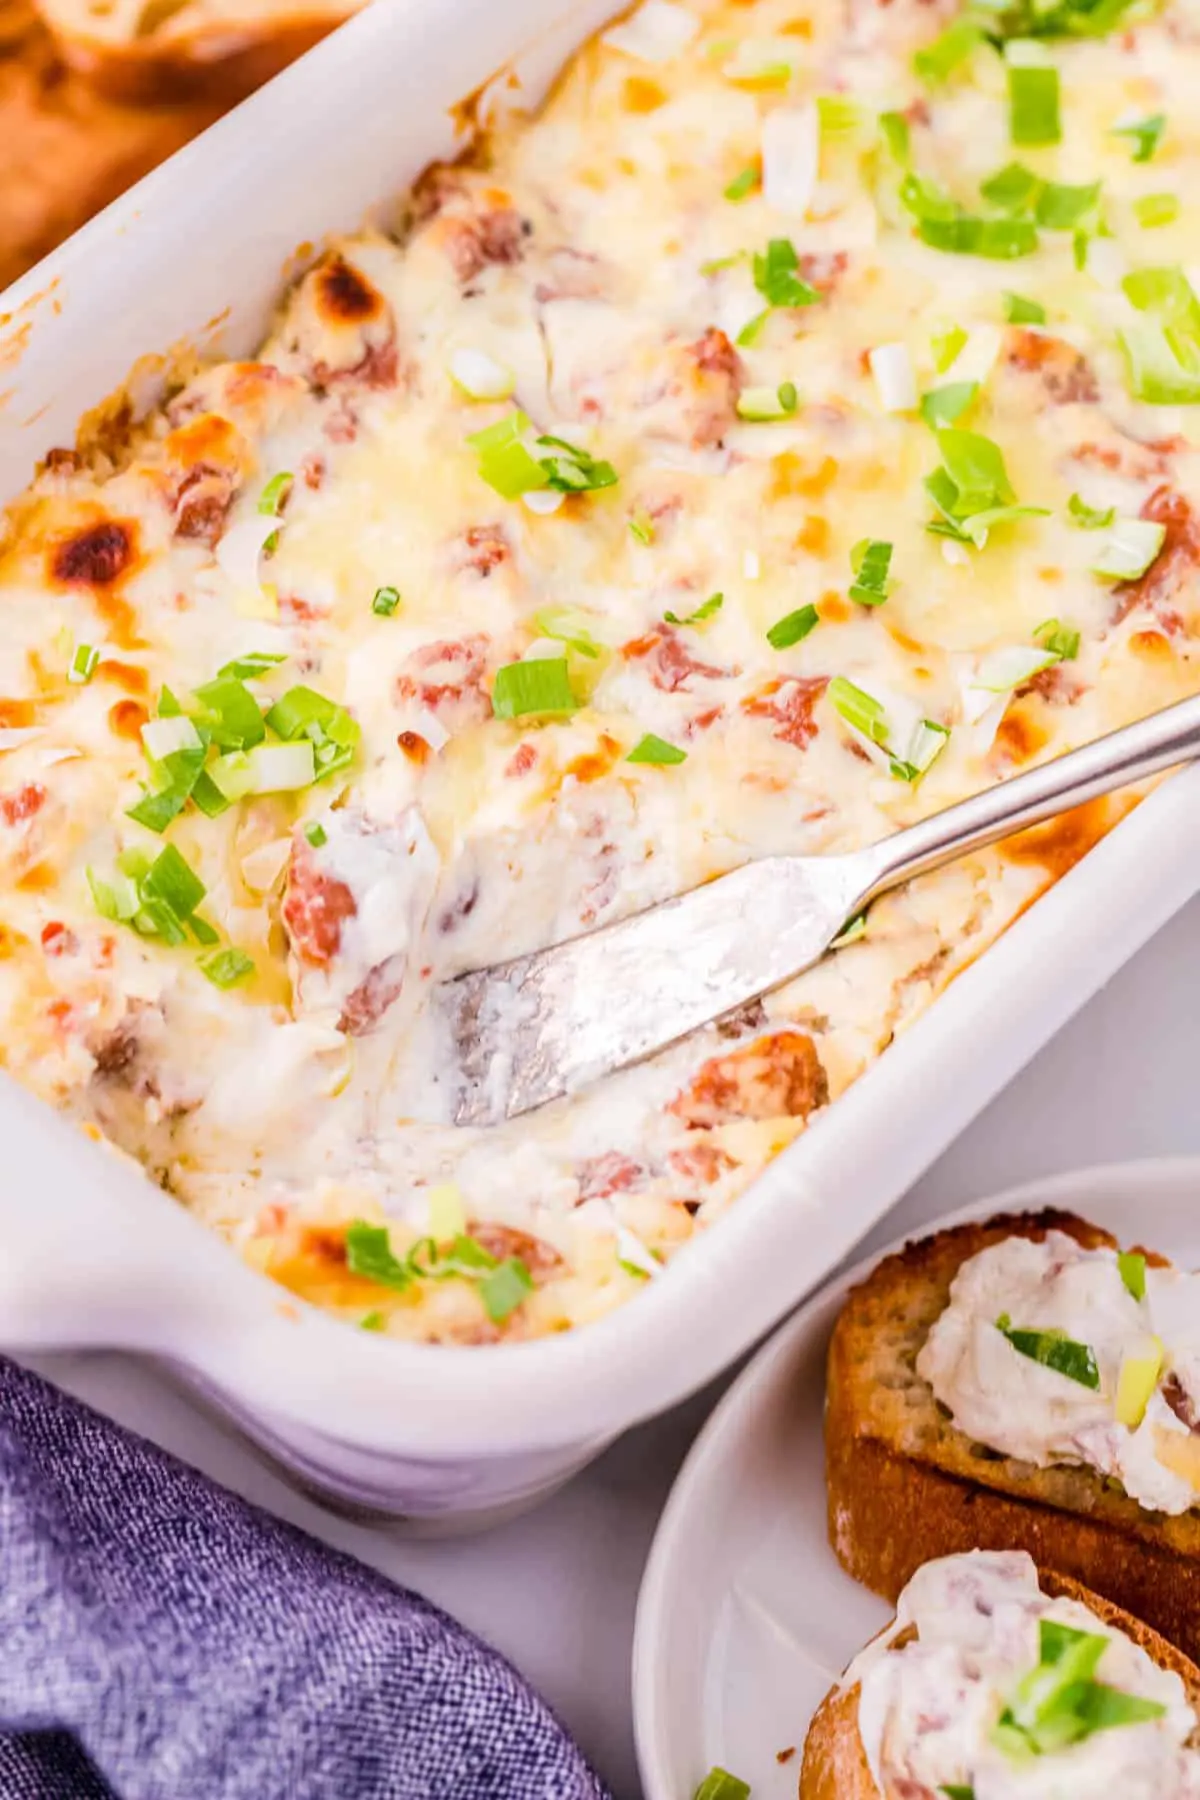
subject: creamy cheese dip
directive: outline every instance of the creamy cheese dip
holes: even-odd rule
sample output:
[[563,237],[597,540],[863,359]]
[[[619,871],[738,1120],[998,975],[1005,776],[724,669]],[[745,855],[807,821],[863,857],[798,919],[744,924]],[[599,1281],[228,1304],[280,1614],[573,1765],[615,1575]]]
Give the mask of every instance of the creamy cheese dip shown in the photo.
[[[422,178],[400,232],[337,241],[293,289],[255,360],[203,368],[145,421],[51,456],[0,539],[0,1017],[7,1068],[53,1104],[109,1138],[262,1270],[353,1324],[426,1341],[485,1342],[566,1330],[633,1298],[1133,801],[1128,795],[981,854],[880,901],[839,952],[761,1004],[566,1103],[488,1134],[451,1128],[446,1051],[428,1022],[433,983],[614,919],[768,853],[847,851],[1196,689],[1200,479],[1195,405],[1146,402],[1145,345],[1130,364],[1120,333],[1190,329],[1185,287],[1161,274],[1198,256],[1200,26],[1183,1],[1104,36],[1053,40],[1062,138],[1028,154],[1013,145],[1008,65],[985,45],[936,74],[946,4],[829,0],[657,5],[582,51],[538,118],[505,124],[470,159]],[[936,188],[1023,246],[1016,261],[940,248]],[[1034,162],[1018,225],[981,188],[1021,159]],[[1146,227],[1139,202],[1169,190],[1179,217]],[[1121,269],[1161,271],[1129,295]]]
[[[853,1663],[844,1680],[861,1683],[858,1729],[880,1794],[912,1800],[934,1800],[951,1786],[973,1789],[974,1800],[1191,1800],[1200,1793],[1200,1752],[1186,1747],[1198,1724],[1179,1674],[1158,1667],[1142,1648],[1077,1602],[1042,1594],[1034,1561],[1024,1553],[973,1553],[932,1561],[919,1570],[899,1597],[896,1625]],[[1020,1759],[995,1741],[993,1731],[1018,1692],[1020,1680],[1039,1665],[1044,1622],[1107,1639],[1092,1676],[1097,1682],[1160,1707],[1155,1716],[1101,1730],[1062,1748]],[[894,1637],[909,1628],[916,1637],[893,1648]]]
[[[1085,1249],[1067,1234],[1051,1230],[1042,1241],[1010,1236],[964,1262],[951,1285],[950,1303],[932,1329],[915,1365],[960,1430],[984,1445],[1040,1467],[1077,1463],[1119,1480],[1126,1492],[1147,1508],[1176,1515],[1196,1504],[1200,1486],[1200,1330],[1200,1276],[1135,1262],[1125,1279],[1114,1249]],[[1091,1351],[1098,1379],[1094,1388],[1018,1349],[997,1322],[1025,1331],[1052,1334]]]

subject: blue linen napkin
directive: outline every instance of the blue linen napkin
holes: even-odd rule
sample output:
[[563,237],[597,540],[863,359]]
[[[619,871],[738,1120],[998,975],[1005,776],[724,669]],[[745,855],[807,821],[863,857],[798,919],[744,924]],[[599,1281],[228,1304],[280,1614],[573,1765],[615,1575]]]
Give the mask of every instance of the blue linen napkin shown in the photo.
[[446,1800],[607,1800],[605,1789],[551,1713],[506,1661],[424,1600],[263,1512],[6,1360],[0,1358],[0,1800]]

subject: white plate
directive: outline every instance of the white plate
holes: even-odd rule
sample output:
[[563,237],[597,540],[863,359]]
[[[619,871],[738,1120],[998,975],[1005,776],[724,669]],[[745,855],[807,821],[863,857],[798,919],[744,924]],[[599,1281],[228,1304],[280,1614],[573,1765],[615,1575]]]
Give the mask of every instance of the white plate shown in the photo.
[[[708,1769],[718,1763],[751,1784],[753,1800],[795,1800],[802,1743],[813,1711],[855,1652],[890,1617],[890,1609],[843,1574],[826,1542],[822,1433],[825,1354],[832,1327],[849,1287],[880,1259],[876,1255],[831,1282],[773,1336],[733,1385],[701,1434],[679,1475],[657,1531],[639,1598],[633,1664],[635,1729],[646,1800],[688,1800]],[[1133,1162],[1076,1172],[1022,1186],[931,1223],[919,1235],[995,1211],[1054,1205],[1077,1211],[1128,1243],[1143,1242],[1188,1267],[1200,1266],[1200,1158]]]

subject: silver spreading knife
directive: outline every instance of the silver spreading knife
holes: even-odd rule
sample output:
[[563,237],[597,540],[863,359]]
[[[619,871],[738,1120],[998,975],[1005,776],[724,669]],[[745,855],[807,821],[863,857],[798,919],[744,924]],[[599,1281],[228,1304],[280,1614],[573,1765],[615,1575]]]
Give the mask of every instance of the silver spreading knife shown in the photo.
[[1200,697],[1189,699],[993,787],[862,850],[847,854],[766,858],[607,927],[499,965],[468,973],[434,990],[433,1007],[454,1042],[458,1064],[455,1123],[483,1127],[523,1114],[641,1060],[789,980],[818,960],[862,907],[896,885],[1077,805],[1200,755]]

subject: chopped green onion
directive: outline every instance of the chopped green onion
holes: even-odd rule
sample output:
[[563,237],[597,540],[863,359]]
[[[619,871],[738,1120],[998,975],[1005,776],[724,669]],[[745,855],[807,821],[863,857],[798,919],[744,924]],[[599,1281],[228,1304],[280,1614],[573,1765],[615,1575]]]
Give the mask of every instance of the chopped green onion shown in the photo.
[[1011,162],[981,184],[980,194],[989,203],[1007,212],[1022,213],[1032,209],[1044,184],[1037,174],[1021,163]]
[[699,272],[702,276],[707,277],[733,266],[742,260],[746,253],[740,251],[723,257],[711,259],[699,265]]
[[985,219],[963,214],[949,220],[926,218],[918,223],[918,234],[923,242],[930,247],[948,254],[973,255],[992,260],[1010,260],[1030,254],[1037,248],[1037,234],[1032,222],[1020,219]]
[[1022,146],[1036,146],[1057,143],[1061,138],[1059,76],[1042,45],[1029,40],[1012,40],[1005,47],[1010,115],[1010,132],[1013,143]]
[[942,1795],[946,1796],[946,1800],[975,1800],[975,1790],[971,1785],[952,1783],[942,1785],[939,1790]]
[[1094,208],[1099,200],[1102,183],[1098,182],[1073,186],[1050,182],[1044,183],[1038,197],[1035,212],[1038,225],[1046,229],[1073,230]]
[[936,721],[923,719],[915,726],[903,757],[893,756],[890,765],[893,776],[911,783],[918,781],[928,770],[944,749],[950,737],[949,728]]
[[1034,630],[1033,638],[1046,652],[1060,661],[1074,660],[1078,655],[1081,644],[1081,633],[1076,629],[1064,626],[1056,617],[1045,621]]
[[167,843],[147,870],[141,882],[142,899],[150,898],[162,902],[181,920],[188,919],[206,895],[206,888],[175,845]]
[[967,381],[947,384],[926,393],[921,400],[921,415],[926,424],[935,429],[954,424],[970,407],[978,392],[979,382]]
[[1000,448],[987,437],[955,427],[939,429],[936,439],[945,465],[926,478],[925,488],[942,518],[926,527],[933,532],[984,547],[992,527],[1024,517],[1045,516],[1048,509],[1019,505],[1009,482]]
[[1092,572],[1116,580],[1133,580],[1145,574],[1160,552],[1166,535],[1165,524],[1138,518],[1118,518],[1090,565]]
[[1022,1679],[991,1733],[992,1742],[1015,1761],[1025,1763],[1033,1756],[1055,1753],[1098,1732],[1163,1716],[1167,1708],[1161,1703],[1124,1693],[1095,1680],[1095,1672],[1111,1640],[1107,1634],[1086,1632],[1045,1617],[1039,1621],[1039,1661]]
[[1009,1316],[1003,1313],[996,1322],[997,1328],[1019,1354],[1093,1391],[1099,1391],[1100,1377],[1094,1354],[1089,1346],[1068,1338],[1062,1332],[1044,1329],[1025,1329],[1012,1326]]
[[838,936],[831,941],[830,948],[835,949],[845,947],[864,938],[866,934],[868,909],[864,908],[847,921]]
[[366,1313],[359,1323],[359,1329],[368,1332],[382,1332],[385,1328],[386,1322],[385,1315],[378,1310]]
[[711,596],[689,615],[681,617],[668,610],[664,615],[665,622],[679,626],[693,626],[703,622],[712,617],[720,611],[724,602],[724,595],[718,592]]
[[484,1278],[480,1284],[479,1293],[489,1318],[496,1325],[502,1324],[522,1305],[534,1286],[529,1270],[520,1258],[513,1256],[508,1258]]
[[409,1285],[412,1278],[408,1264],[399,1260],[392,1252],[387,1228],[356,1219],[348,1226],[345,1239],[347,1265],[351,1273],[403,1292]]
[[279,516],[284,496],[293,484],[294,478],[291,472],[283,471],[274,476],[264,488],[257,504],[258,513],[268,516]]
[[1146,1290],[1146,1258],[1141,1252],[1120,1252],[1117,1259],[1118,1268],[1123,1284],[1134,1300],[1139,1302],[1145,1298]]
[[549,608],[535,614],[535,622],[539,632],[544,637],[565,643],[570,648],[590,659],[598,659],[601,654],[601,648],[587,627],[587,615],[569,608]]
[[664,766],[680,764],[686,760],[686,752],[654,734],[645,734],[627,755],[626,760],[631,763]]
[[352,763],[361,733],[359,726],[346,709],[306,686],[298,685],[286,691],[274,704],[266,715],[266,725],[287,743],[301,737],[307,738],[314,747],[315,779],[321,782]]
[[944,373],[954,361],[967,341],[968,335],[966,331],[957,325],[944,332],[936,335],[931,339],[931,349],[937,373]]
[[831,137],[858,131],[863,119],[862,109],[857,103],[838,94],[825,94],[817,96],[816,103],[820,132]]
[[758,339],[766,323],[771,316],[772,308],[767,307],[750,318],[737,334],[736,342],[739,347],[751,347]]
[[574,493],[592,491],[616,485],[619,477],[610,462],[595,459],[587,452],[558,437],[543,434],[536,441],[538,446],[556,449],[562,454],[540,459],[540,465],[546,476],[546,484],[553,490],[564,493]]
[[301,790],[312,785],[317,778],[314,744],[309,739],[290,742],[260,745],[248,752],[234,751],[218,758],[211,766],[210,777],[220,793],[231,803],[253,795]]
[[67,673],[67,682],[73,685],[85,685],[91,680],[99,663],[101,653],[88,643],[81,643],[75,647]]
[[647,546],[653,543],[655,535],[653,521],[648,515],[638,514],[629,521],[629,530],[638,542]]
[[132,920],[138,909],[139,901],[137,886],[132,879],[118,871],[111,880],[104,880],[89,866],[85,872],[94,906],[101,916],[114,922],[126,923]]
[[229,989],[253,973],[255,968],[254,960],[238,948],[225,948],[200,961],[199,968],[208,980],[221,989]]
[[325,846],[328,840],[327,832],[319,821],[311,821],[304,826],[304,835],[308,843],[314,848],[320,848]]
[[377,589],[372,601],[371,609],[374,614],[383,617],[389,617],[395,614],[400,604],[401,597],[397,588],[390,586],[383,586]]
[[566,715],[576,710],[577,702],[571,688],[566,658],[548,659],[532,659],[502,666],[496,672],[492,695],[493,715],[501,719],[513,719],[530,716]]
[[223,665],[218,671],[218,676],[231,677],[244,681],[258,678],[286,660],[286,653],[250,652]]
[[714,1766],[695,1792],[694,1800],[750,1800],[751,1790],[749,1785],[719,1766]]
[[428,1213],[429,1233],[437,1243],[449,1242],[466,1233],[466,1211],[461,1192],[455,1184],[447,1183],[432,1187],[428,1194]]
[[888,575],[893,549],[891,542],[863,538],[851,549],[851,565],[856,578],[849,588],[849,597],[867,606],[878,606],[886,600],[889,589]]
[[956,201],[931,181],[913,172],[909,172],[902,181],[898,190],[898,195],[902,203],[912,216],[920,221],[938,220],[952,222],[960,215],[961,209]]
[[1158,228],[1173,223],[1178,217],[1180,206],[1179,196],[1167,191],[1140,197],[1133,202],[1133,210],[1139,224],[1144,229]]
[[1200,335],[1200,304],[1182,268],[1178,264],[1134,270],[1123,278],[1122,287],[1125,295],[1138,310],[1156,315],[1166,324],[1178,327],[1192,336]]
[[1153,158],[1166,126],[1165,114],[1157,114],[1123,125],[1112,127],[1112,135],[1128,138],[1134,145],[1132,160],[1136,163],[1147,163]]
[[902,167],[907,167],[910,156],[910,129],[908,120],[902,112],[889,110],[880,114],[878,122],[881,134],[894,161]]
[[547,471],[521,441],[529,428],[528,417],[520,410],[468,437],[466,442],[478,451],[478,471],[482,479],[505,499],[516,499],[525,493],[549,486]]
[[984,33],[979,25],[965,18],[960,18],[947,27],[936,39],[916,52],[913,58],[913,66],[918,76],[928,84],[942,84],[984,41]]
[[817,608],[811,604],[806,605],[784,616],[769,629],[766,635],[768,641],[775,650],[783,650],[803,640],[815,627],[819,620]]
[[1035,301],[1011,292],[1006,292],[1003,297],[1004,315],[1009,323],[1045,324],[1047,316],[1044,306]]
[[784,382],[777,388],[762,386],[744,388],[738,396],[736,410],[739,417],[750,422],[774,422],[790,416],[796,409],[798,402],[797,390],[792,382]]
[[760,185],[760,172],[757,165],[749,165],[739,172],[724,190],[724,198],[729,201],[736,202],[743,200]]
[[195,690],[195,697],[201,709],[200,722],[220,749],[248,749],[262,742],[265,736],[265,726],[259,704],[245,684],[235,677],[221,676]]
[[836,676],[829,684],[828,692],[830,700],[841,717],[871,742],[885,745],[889,734],[885,710],[880,702],[844,677]]
[[799,277],[799,257],[792,242],[785,238],[770,239],[765,253],[756,253],[753,258],[753,276],[755,286],[772,307],[801,307],[816,303],[821,299],[820,291]]
[[1082,529],[1088,530],[1103,529],[1112,525],[1117,515],[1115,506],[1099,509],[1090,507],[1078,493],[1073,493],[1068,500],[1068,511],[1072,521]]
[[1137,321],[1119,330],[1118,337],[1126,358],[1131,391],[1134,397],[1152,404],[1200,404],[1200,344],[1179,327],[1161,324],[1155,318]]

